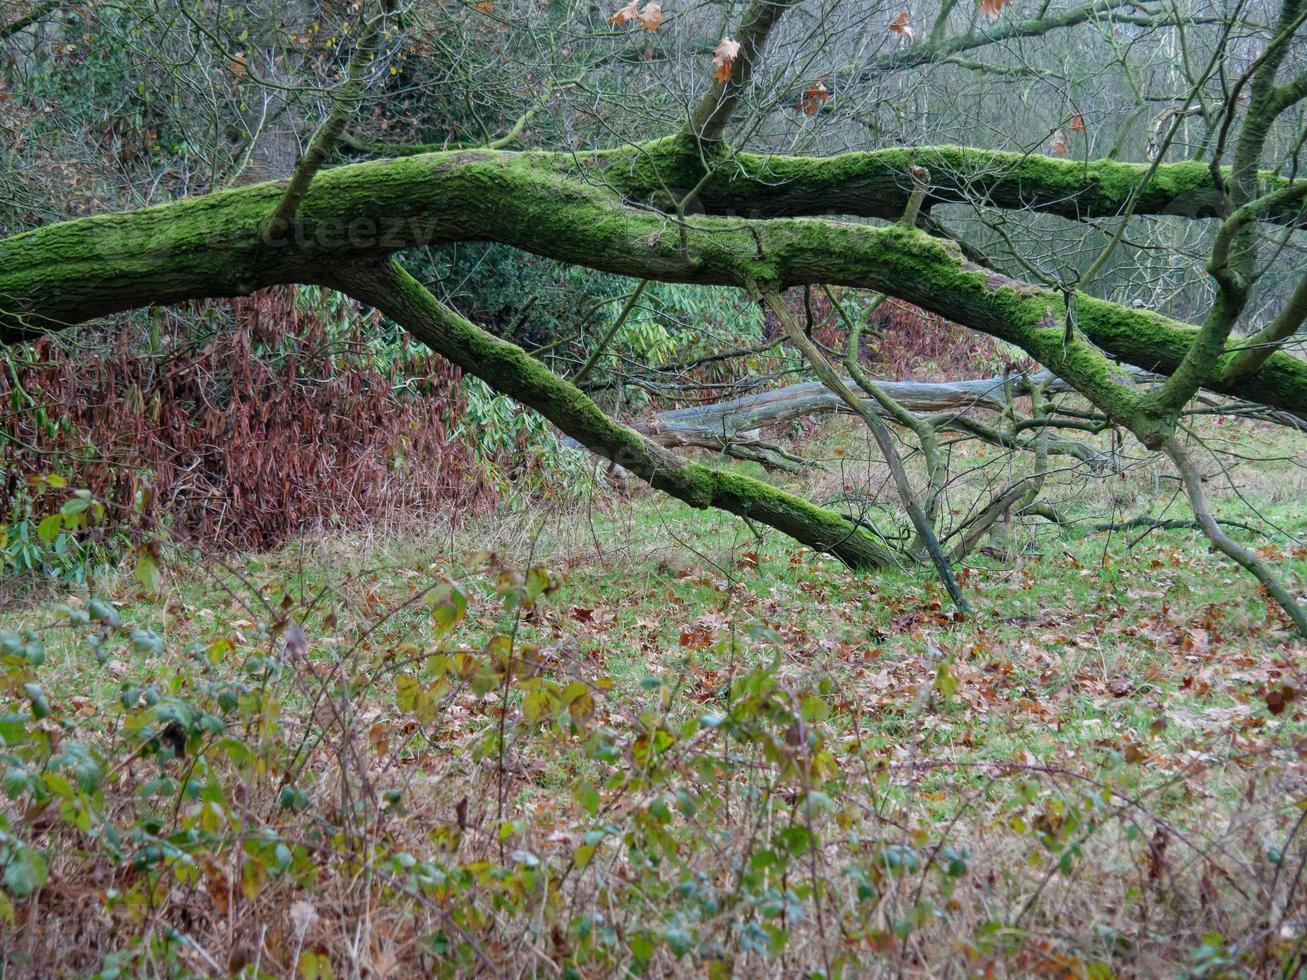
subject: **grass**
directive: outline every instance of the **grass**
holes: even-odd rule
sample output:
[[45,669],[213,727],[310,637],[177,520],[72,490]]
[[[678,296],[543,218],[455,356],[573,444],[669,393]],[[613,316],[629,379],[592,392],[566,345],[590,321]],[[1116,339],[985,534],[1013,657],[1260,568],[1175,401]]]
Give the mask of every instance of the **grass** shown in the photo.
[[[859,576],[780,537],[648,495],[519,509],[452,529],[308,537],[275,554],[171,562],[161,595],[148,597],[126,572],[93,590],[116,604],[124,625],[82,621],[90,595],[30,598],[0,613],[0,630],[36,629],[46,642],[43,663],[8,657],[6,855],[3,949],[7,975],[629,975],[1237,975],[1296,971],[1307,926],[1303,869],[1302,652],[1247,579],[1189,529],[1092,531],[1095,522],[1163,512],[1175,492],[1165,470],[1143,461],[1105,479],[1059,471],[1048,490],[1068,525],[1015,524],[966,566],[961,579],[980,614],[963,622],[923,568]],[[1288,582],[1307,581],[1301,468],[1284,434],[1244,423],[1210,424],[1203,436],[1247,455],[1226,487],[1209,459],[1212,496],[1222,517],[1285,529],[1259,539]],[[828,466],[801,487],[816,500],[885,484],[858,431],[837,420],[809,440]],[[950,491],[958,513],[1022,460],[957,453],[957,471],[984,463]],[[89,747],[96,779],[57,778],[79,772],[70,744]],[[862,506],[890,534],[899,519],[872,494]]]

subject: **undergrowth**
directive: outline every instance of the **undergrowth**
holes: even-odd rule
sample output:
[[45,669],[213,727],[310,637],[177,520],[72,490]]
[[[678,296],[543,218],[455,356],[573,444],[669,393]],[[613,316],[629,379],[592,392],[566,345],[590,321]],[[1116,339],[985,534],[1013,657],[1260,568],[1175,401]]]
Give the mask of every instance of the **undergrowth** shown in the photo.
[[[1307,931],[1301,655],[1272,609],[1182,529],[1131,535],[1030,526],[963,572],[981,615],[961,622],[922,572],[858,576],[773,536],[758,540],[740,523],[645,499],[552,505],[435,536],[378,541],[362,553],[346,539],[324,538],[237,561],[168,559],[157,578],[106,577],[62,600],[0,618],[4,697],[0,933],[7,975],[191,976],[620,975],[1294,975]],[[1301,514],[1273,499],[1291,471],[1274,462],[1247,480],[1274,521],[1300,530]],[[1168,500],[1139,471],[1109,501],[1143,507]],[[1305,555],[1267,545],[1289,574],[1301,574]]]

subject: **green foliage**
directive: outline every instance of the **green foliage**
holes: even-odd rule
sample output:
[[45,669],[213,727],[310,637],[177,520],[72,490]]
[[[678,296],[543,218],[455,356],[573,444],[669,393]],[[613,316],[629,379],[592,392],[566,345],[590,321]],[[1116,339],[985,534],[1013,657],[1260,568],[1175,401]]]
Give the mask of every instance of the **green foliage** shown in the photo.
[[[1222,591],[1194,596],[1195,562],[1161,541],[1138,549],[1077,540],[1065,560],[1029,561],[971,584],[1002,608],[974,626],[951,621],[919,579],[884,574],[872,584],[767,540],[741,558],[725,540],[701,540],[713,561],[679,575],[611,566],[563,578],[546,564],[505,565],[482,555],[435,568],[427,542],[354,572],[333,560],[248,558],[239,568],[176,568],[167,604],[87,598],[7,617],[0,628],[0,917],[12,929],[51,912],[51,883],[92,893],[112,930],[92,930],[99,975],[199,971],[195,943],[225,963],[223,924],[234,914],[268,923],[264,944],[301,976],[346,975],[355,963],[337,938],[365,904],[379,921],[411,923],[397,971],[442,976],[509,972],[543,952],[564,975],[658,974],[877,975],[911,955],[1018,974],[1051,963],[1073,974],[1105,978],[1163,927],[1174,932],[1166,963],[1211,976],[1251,967],[1257,956],[1178,916],[1208,874],[1201,827],[1217,804],[1239,818],[1250,774],[1245,750],[1224,764],[1205,741],[1202,772],[1190,768],[1180,735],[1156,724],[1160,702],[1178,719],[1230,714],[1179,685],[1192,659],[1164,649],[1154,608],[1112,612],[1119,645],[1046,614],[1053,597],[1099,609],[1086,567],[1120,575],[1108,595],[1145,576],[1169,597],[1168,631]],[[1238,889],[1292,866],[1300,783],[1274,768],[1277,791],[1245,818],[1260,840],[1218,884],[1227,917],[1239,916]],[[1205,614],[1213,661],[1234,664],[1222,685],[1244,684],[1254,658],[1214,651],[1265,625],[1264,609]],[[674,537],[703,521],[687,513],[642,512],[642,537],[675,520]],[[1063,928],[1107,895],[1116,908],[1095,931]],[[1127,663],[1149,695],[1122,693],[1115,678]],[[1287,765],[1301,726],[1289,707],[1283,717]],[[1270,961],[1288,963],[1294,940],[1267,939]],[[1146,929],[1127,926],[1139,903],[1151,903]]]
[[106,506],[85,489],[72,490],[57,509],[44,512],[66,489],[67,481],[59,474],[49,474],[30,480],[20,494],[9,501],[9,523],[0,523],[0,578],[32,574],[69,583],[86,584],[87,580],[113,563],[126,547],[126,539],[106,526]]
[[594,487],[595,467],[585,452],[564,445],[553,426],[541,415],[494,391],[478,378],[468,376],[463,379],[466,403],[456,434],[469,441],[486,476],[510,503],[522,504],[535,497],[556,495],[579,500]]

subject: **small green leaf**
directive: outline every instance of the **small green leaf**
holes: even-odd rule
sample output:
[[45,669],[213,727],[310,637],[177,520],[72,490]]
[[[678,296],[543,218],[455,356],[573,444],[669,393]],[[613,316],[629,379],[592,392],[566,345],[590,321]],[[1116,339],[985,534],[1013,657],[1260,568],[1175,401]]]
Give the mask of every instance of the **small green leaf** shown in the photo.
[[161,583],[161,575],[159,567],[148,549],[141,549],[138,553],[137,562],[135,568],[135,576],[146,591],[152,595],[158,593]]
[[572,793],[574,799],[590,814],[595,814],[598,810],[601,801],[600,794],[589,779],[581,779],[573,786]]
[[108,626],[115,628],[121,625],[121,618],[116,608],[109,602],[96,598],[89,601],[87,605],[87,611],[91,618]]
[[20,845],[11,853],[9,861],[5,865],[3,877],[6,890],[16,898],[26,898],[42,886],[48,878],[48,864],[43,854],[28,845]]
[[56,513],[46,517],[38,524],[37,537],[43,543],[48,544],[54,541],[62,528],[64,519],[62,514]]

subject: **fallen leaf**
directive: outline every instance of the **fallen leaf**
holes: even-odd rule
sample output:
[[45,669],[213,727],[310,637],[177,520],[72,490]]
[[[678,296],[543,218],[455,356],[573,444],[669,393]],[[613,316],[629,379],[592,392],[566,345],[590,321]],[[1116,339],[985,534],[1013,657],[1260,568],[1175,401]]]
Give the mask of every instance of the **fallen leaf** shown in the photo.
[[711,645],[712,639],[712,630],[704,626],[695,626],[680,633],[680,645],[692,649],[704,649]]
[[1280,715],[1298,694],[1294,688],[1283,685],[1269,691],[1266,696],[1266,704],[1269,711],[1274,715]]

